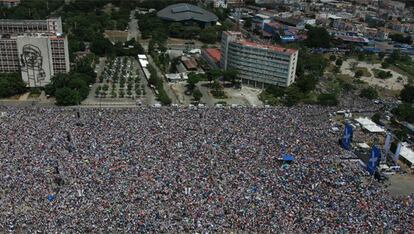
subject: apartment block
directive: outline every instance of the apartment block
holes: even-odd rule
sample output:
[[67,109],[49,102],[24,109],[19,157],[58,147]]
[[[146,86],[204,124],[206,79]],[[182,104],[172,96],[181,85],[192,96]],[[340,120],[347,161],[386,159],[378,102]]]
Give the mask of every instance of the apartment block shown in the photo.
[[267,44],[261,44],[246,40],[245,40],[240,32],[228,32],[223,32],[221,44],[221,57],[220,64],[223,69],[233,69],[237,70],[243,84],[260,88],[264,88],[270,85],[275,85],[284,87],[288,87],[295,81],[296,69],[298,57],[298,50],[288,49],[273,45]]

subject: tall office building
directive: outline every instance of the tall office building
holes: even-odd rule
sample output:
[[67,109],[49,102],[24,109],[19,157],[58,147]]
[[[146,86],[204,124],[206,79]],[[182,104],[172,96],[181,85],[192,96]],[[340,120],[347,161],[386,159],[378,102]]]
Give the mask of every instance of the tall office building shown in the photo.
[[63,35],[61,17],[44,20],[0,20],[0,72],[5,73],[16,72],[20,71],[23,79],[26,83],[28,87],[42,87],[49,83],[51,78],[56,74],[69,72],[70,68],[68,45],[67,37]]
[[244,39],[242,33],[228,31],[223,32],[221,44],[221,56],[220,65],[224,70],[233,69],[237,70],[241,79],[242,83],[255,87],[264,88],[269,85],[274,85],[286,87],[294,83],[298,56],[298,50],[284,48],[272,45],[255,43]]

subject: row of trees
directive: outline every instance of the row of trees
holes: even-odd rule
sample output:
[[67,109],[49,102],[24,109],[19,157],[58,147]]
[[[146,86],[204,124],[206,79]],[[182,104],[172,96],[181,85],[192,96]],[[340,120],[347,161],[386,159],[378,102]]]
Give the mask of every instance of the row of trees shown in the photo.
[[171,100],[169,96],[167,94],[163,86],[163,82],[162,78],[158,76],[158,74],[156,70],[152,65],[147,65],[149,66],[148,69],[150,73],[149,84],[154,86],[155,87],[158,101],[159,101],[164,105],[170,105],[172,101]]
[[21,94],[27,91],[26,84],[22,79],[20,73],[3,73],[1,74],[0,75],[0,98],[4,98],[9,97],[15,95]]
[[308,25],[306,27],[307,31],[308,29],[307,35],[307,39],[305,40],[305,44],[307,47],[314,48],[330,48],[332,44],[332,38],[329,33],[325,28],[321,27],[315,27]]
[[409,55],[403,54],[398,50],[394,50],[387,58],[386,57],[382,63],[382,68],[387,68],[391,65],[398,67],[400,69],[408,74],[409,76],[414,77],[414,63],[412,59]]
[[56,97],[56,104],[65,106],[70,105],[77,105],[88,96],[89,92],[89,86],[95,82],[96,76],[93,70],[92,66],[94,63],[94,56],[89,56],[77,62],[74,70],[69,73],[65,74],[65,73],[55,75],[51,80],[51,83],[45,86],[45,90],[46,94]]
[[14,19],[44,19],[48,17],[52,12],[56,10],[63,5],[64,1],[62,0],[52,0],[54,1],[46,0],[25,0],[27,1],[22,0],[20,4],[16,7],[8,8],[0,3],[0,12],[1,18]]
[[224,70],[216,69],[212,69],[203,74],[189,73],[187,83],[188,92],[193,95],[194,99],[198,102],[202,96],[200,91],[196,87],[197,83],[201,81],[209,81],[209,86],[214,97],[219,98],[224,98],[225,94],[223,90],[224,86],[240,87],[240,81],[238,77],[238,71],[233,69]]
[[221,32],[229,29],[231,25],[225,21],[222,25],[216,25],[203,28],[199,25],[195,23],[189,25],[178,22],[172,22],[172,23],[163,21],[157,17],[155,13],[147,14],[139,14],[137,13],[136,17],[138,20],[139,26],[143,39],[153,38],[158,39],[159,37],[166,38],[169,36],[171,37],[187,39],[198,39],[205,43],[214,43],[221,37]]
[[[337,96],[334,92],[323,93],[319,95],[314,94],[314,90],[319,82],[320,77],[322,77],[325,69],[328,64],[328,60],[321,55],[310,53],[309,49],[305,47],[300,47],[299,55],[296,72],[297,78],[295,83],[287,88],[271,86],[264,90],[260,96],[261,99],[266,103],[273,105],[281,103],[290,106],[297,104],[299,102],[318,103],[324,105],[335,105],[338,103]],[[316,99],[311,97],[317,95]]]
[[392,34],[388,36],[394,41],[400,43],[404,43],[410,45],[414,42],[413,41],[412,37],[408,35],[409,36],[405,36],[401,34],[397,33],[398,34]]
[[[113,44],[106,38],[103,36],[104,30],[119,30],[123,31],[127,28],[131,8],[130,6],[138,3],[130,3],[127,1],[120,1],[98,0],[86,1],[76,0],[63,7],[62,16],[64,23],[64,30],[68,35],[70,48],[70,53],[78,51],[84,51],[86,47],[85,42],[90,43],[90,48],[93,53],[100,56],[106,56],[110,55],[123,56],[135,55],[143,50],[139,43],[134,40],[125,43],[125,47],[121,42]],[[110,3],[117,7],[110,10],[110,12],[102,10],[107,3]],[[135,48],[128,48],[127,45],[133,45]]]
[[413,108],[414,102],[414,86],[412,85],[406,85],[403,89],[400,94],[400,97],[403,102],[403,103],[393,110],[393,112],[397,117],[398,119],[406,121],[412,123],[414,123],[414,106]]
[[315,89],[318,83],[318,79],[312,76],[307,76],[302,78],[292,85],[287,88],[280,87],[276,86],[271,86],[266,89],[260,96],[267,104],[275,105],[281,103],[287,106],[292,106],[302,101],[310,104],[331,105],[337,105],[338,103],[337,94],[333,92],[321,93],[316,96],[316,100],[309,99],[309,98]]

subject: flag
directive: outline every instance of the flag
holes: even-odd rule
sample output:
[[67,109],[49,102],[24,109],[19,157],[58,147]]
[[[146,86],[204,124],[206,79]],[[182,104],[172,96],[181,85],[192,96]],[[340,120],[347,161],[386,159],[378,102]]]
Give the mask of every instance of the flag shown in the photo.
[[390,132],[387,132],[387,137],[386,135],[385,143],[384,147],[385,153],[384,157],[380,160],[385,161],[386,161],[386,157],[390,149],[391,139],[392,141],[392,136]]
[[353,134],[353,130],[350,124],[346,123],[345,125],[344,134],[341,143],[342,147],[347,150],[350,150],[350,145],[352,140]]
[[399,143],[395,152],[394,157],[394,161],[397,162],[398,161],[401,150],[401,146],[402,147],[401,143]]
[[371,151],[371,155],[368,162],[367,169],[370,174],[373,175],[376,170],[376,168],[378,164],[378,162],[381,156],[381,153],[379,149],[375,146],[373,146]]
[[50,202],[52,202],[55,198],[55,196],[50,194],[50,195],[47,196],[47,200]]

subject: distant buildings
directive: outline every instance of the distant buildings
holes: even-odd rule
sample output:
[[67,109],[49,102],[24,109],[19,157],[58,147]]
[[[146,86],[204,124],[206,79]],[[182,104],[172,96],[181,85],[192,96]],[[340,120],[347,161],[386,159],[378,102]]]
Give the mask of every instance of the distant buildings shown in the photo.
[[213,3],[213,7],[216,8],[227,8],[227,5],[226,0],[213,0],[212,3]]
[[179,22],[185,24],[189,24],[196,23],[203,27],[206,27],[210,25],[214,25],[218,21],[218,17],[214,14],[199,7],[190,4],[182,3],[174,4],[167,7],[157,12],[157,16],[162,19],[168,21],[175,22]]
[[220,64],[223,69],[233,69],[237,70],[241,79],[243,84],[251,85],[255,87],[264,88],[269,85],[274,85],[286,87],[292,84],[295,80],[295,76],[298,57],[298,51],[293,49],[287,49],[273,45],[259,44],[245,40],[240,32],[236,32],[226,31],[228,32],[223,32],[221,44],[221,55]]
[[7,7],[8,8],[14,7],[20,4],[20,0],[0,0],[0,6],[2,6],[2,5]]
[[5,73],[17,72],[20,71],[23,79],[27,84],[28,87],[42,87],[49,83],[51,78],[56,74],[69,72],[70,66],[69,60],[68,43],[67,38],[62,33],[62,27],[61,18],[51,18],[46,20],[0,20],[0,72]]
[[232,8],[232,7],[236,7],[240,6],[244,4],[244,0],[226,0],[227,7]]

